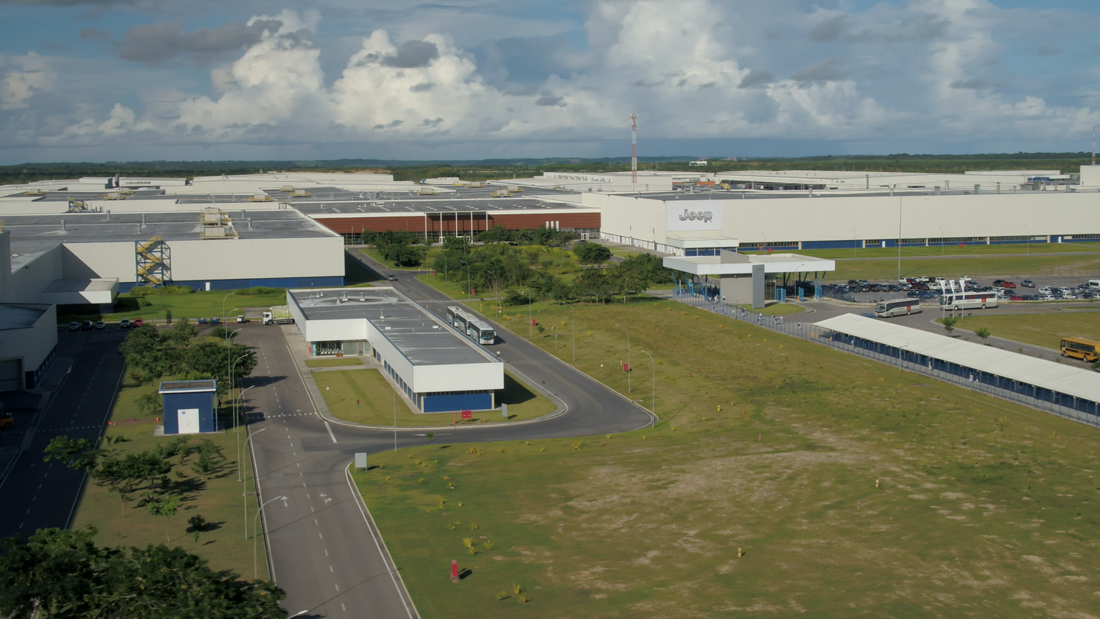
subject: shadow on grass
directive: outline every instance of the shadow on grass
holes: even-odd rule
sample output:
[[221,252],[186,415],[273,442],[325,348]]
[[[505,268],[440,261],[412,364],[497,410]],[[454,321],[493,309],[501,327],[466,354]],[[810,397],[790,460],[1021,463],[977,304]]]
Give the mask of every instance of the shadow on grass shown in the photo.
[[[497,404],[517,405],[537,399],[537,395],[530,390],[524,385],[510,375],[506,374],[504,389],[497,393]],[[515,417],[510,414],[509,419]]]

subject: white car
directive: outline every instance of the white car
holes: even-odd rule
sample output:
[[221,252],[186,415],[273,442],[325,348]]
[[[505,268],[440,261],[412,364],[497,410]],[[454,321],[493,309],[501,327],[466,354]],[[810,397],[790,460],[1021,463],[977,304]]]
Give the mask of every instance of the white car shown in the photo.
[[1042,287],[1038,288],[1037,292],[1040,296],[1045,295],[1052,295],[1052,291],[1050,287]]
[[1074,289],[1066,287],[1061,287],[1060,291],[1064,297],[1069,298],[1076,298],[1074,293],[1075,293]]

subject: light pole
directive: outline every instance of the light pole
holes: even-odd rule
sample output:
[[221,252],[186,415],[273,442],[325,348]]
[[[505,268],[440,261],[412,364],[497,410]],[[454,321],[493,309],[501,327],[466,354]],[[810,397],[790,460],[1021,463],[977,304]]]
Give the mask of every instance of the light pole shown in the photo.
[[[235,432],[237,440],[237,452],[238,474],[238,480],[239,482],[243,480],[243,469],[240,449],[239,428],[240,424],[238,420],[235,424]],[[239,393],[235,401],[235,410],[239,410],[236,407],[236,401],[240,402],[239,412],[240,410],[240,416],[244,417],[244,406],[243,401],[244,393],[249,389],[253,388],[255,386],[250,386]]]
[[258,509],[254,518],[254,531],[253,535],[254,543],[254,579],[258,579],[258,552],[257,548],[258,528],[258,519],[263,510],[264,507],[272,502],[279,500],[283,500],[285,502],[288,498],[285,496],[280,496],[269,500],[261,505]]
[[240,426],[237,420],[237,413],[236,404],[237,398],[233,398],[233,371],[237,362],[241,359],[249,355],[246,353],[239,357],[230,364],[229,385],[229,391],[233,410],[232,412],[235,424],[235,433],[237,436],[238,462],[238,481],[241,481],[242,477],[241,469],[239,465],[240,461],[240,447],[239,432],[236,428]]
[[[232,396],[231,392],[232,388],[231,369],[231,364],[230,360],[231,352],[231,347],[229,343],[229,338],[227,333],[226,336],[227,360],[227,372],[229,373],[230,381],[230,395]],[[225,314],[225,303],[228,297],[233,295],[235,291],[231,291],[223,297],[222,312],[223,317]]]
[[[248,537],[247,532],[247,496],[246,489],[247,485],[245,484],[242,488],[242,496],[244,508],[244,538],[246,541]],[[245,442],[245,452],[247,453],[249,440],[250,442],[253,436],[266,430],[268,428],[264,427],[249,435]]]
[[532,304],[532,297],[526,294],[526,289],[522,294],[528,298],[529,302],[529,339],[533,338],[533,327]]
[[653,417],[651,421],[651,429],[655,427],[656,414],[655,413],[655,362],[651,354],[643,349],[641,351],[651,359],[652,377],[651,382],[652,387],[651,404],[651,413]]
[[576,350],[576,330],[575,307],[572,303],[570,307],[572,315],[573,344],[572,362],[575,366],[576,356],[575,357]]
[[628,387],[628,394],[631,393],[630,362],[630,339],[629,332],[625,328],[620,325],[616,324],[615,327],[622,329],[627,336],[627,363]]

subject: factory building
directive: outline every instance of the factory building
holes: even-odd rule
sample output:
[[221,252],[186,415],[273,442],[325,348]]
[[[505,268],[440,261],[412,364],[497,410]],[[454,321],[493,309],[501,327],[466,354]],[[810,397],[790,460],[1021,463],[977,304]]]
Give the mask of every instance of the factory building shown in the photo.
[[504,388],[504,364],[478,344],[392,288],[348,288],[315,290],[288,290],[287,304],[298,328],[308,343],[312,356],[363,355],[373,357],[417,411],[425,413],[495,409],[495,392]]

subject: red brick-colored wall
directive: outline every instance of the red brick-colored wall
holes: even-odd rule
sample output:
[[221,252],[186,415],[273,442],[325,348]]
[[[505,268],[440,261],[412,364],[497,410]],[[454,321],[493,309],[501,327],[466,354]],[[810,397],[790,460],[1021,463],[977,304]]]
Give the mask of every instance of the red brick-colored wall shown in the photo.
[[[510,229],[541,228],[548,221],[557,221],[560,228],[600,228],[600,214],[591,212],[562,214],[489,214],[487,223],[484,215],[474,215],[472,226],[475,233],[500,225]],[[382,232],[388,230],[421,233],[425,232],[425,220],[423,216],[415,215],[411,216],[334,218],[314,217],[317,222],[340,234],[360,233],[364,231]],[[441,215],[433,214],[428,217],[427,231],[454,233],[456,229],[456,222],[453,215]],[[471,229],[471,221],[468,214],[458,213],[457,231],[468,233]]]

